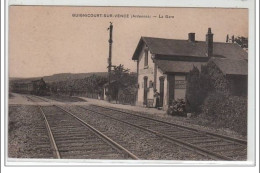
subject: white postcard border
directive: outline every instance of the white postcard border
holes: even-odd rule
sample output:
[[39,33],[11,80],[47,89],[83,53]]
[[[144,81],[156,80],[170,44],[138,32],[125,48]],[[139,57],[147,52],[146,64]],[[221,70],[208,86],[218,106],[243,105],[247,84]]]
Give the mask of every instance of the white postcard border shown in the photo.
[[[55,165],[70,166],[83,165],[87,166],[92,165],[118,165],[123,166],[125,165],[130,166],[135,165],[139,166],[146,165],[169,166],[253,166],[255,163],[255,156],[256,148],[255,144],[256,136],[255,131],[257,130],[254,122],[259,122],[259,118],[255,116],[256,114],[256,105],[255,101],[256,91],[255,84],[256,74],[255,63],[256,65],[255,53],[256,49],[255,44],[255,10],[254,1],[250,0],[232,0],[228,1],[222,0],[215,0],[210,2],[205,0],[182,0],[181,2],[176,0],[171,1],[163,0],[154,0],[150,1],[146,0],[140,1],[125,1],[123,2],[118,0],[106,1],[96,1],[92,0],[90,1],[78,0],[74,1],[58,0],[47,0],[43,1],[25,0],[9,0],[5,5],[6,13],[5,24],[5,59],[4,66],[5,98],[4,102],[5,112],[5,116],[7,115],[7,104],[8,100],[7,96],[8,90],[8,57],[8,5],[52,5],[91,6],[132,6],[155,7],[210,7],[233,8],[249,8],[249,49],[248,56],[253,57],[253,61],[249,61],[249,75],[248,79],[250,88],[248,94],[248,115],[253,115],[248,117],[248,132],[252,132],[248,137],[248,161],[241,162],[237,162],[215,161],[216,162],[200,161],[193,162],[187,161],[132,161],[98,161],[68,160],[56,161],[47,159],[34,162],[32,159],[28,160],[20,159],[7,159],[7,130],[3,128],[3,123],[7,125],[7,117],[1,123],[2,133],[5,137],[5,164],[11,166],[18,165],[22,166],[29,165],[33,166],[38,165],[44,166],[47,165]],[[4,116],[0,116],[2,120]],[[1,91],[3,86],[1,85]]]

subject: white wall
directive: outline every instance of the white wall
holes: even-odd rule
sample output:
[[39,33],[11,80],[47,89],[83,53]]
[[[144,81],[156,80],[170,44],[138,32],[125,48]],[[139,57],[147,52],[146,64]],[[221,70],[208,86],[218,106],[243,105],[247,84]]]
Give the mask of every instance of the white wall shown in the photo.
[[[142,50],[139,57],[139,63],[138,72],[139,70],[138,81],[139,86],[138,91],[137,100],[136,104],[142,106],[143,106],[144,87],[144,77],[146,76],[148,77],[147,81],[148,87],[151,80],[154,84],[154,65],[153,60],[152,60],[150,51],[148,51],[148,67],[144,67],[144,60],[145,55],[144,50],[145,46],[143,46]],[[157,66],[156,70],[157,70],[156,84],[156,88],[159,93],[160,91],[160,82],[159,78],[163,76],[165,77],[164,84],[164,98],[163,107],[167,107],[168,105],[168,96],[167,98],[168,93],[167,76],[168,75],[163,74],[163,73]],[[150,99],[154,99],[154,91],[153,86],[152,88],[148,88],[147,98]],[[154,101],[154,107],[155,105],[155,99]]]
[[[147,82],[147,86],[149,87],[149,81],[152,80],[153,82],[154,78],[154,64],[151,58],[151,54],[149,50],[148,53],[148,66],[146,67],[144,67],[144,61],[145,57],[144,48],[146,46],[143,46],[142,50],[139,57],[139,69],[138,82],[139,86],[138,90],[137,105],[143,105],[144,86],[144,77],[146,76],[148,77]],[[154,96],[153,89],[154,88],[149,88],[148,93],[147,92],[148,98],[149,99],[153,99],[153,94]]]

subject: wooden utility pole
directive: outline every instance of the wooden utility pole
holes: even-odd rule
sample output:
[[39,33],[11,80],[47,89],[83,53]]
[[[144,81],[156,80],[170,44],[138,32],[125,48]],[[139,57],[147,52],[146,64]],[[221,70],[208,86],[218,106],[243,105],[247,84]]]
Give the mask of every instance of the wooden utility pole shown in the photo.
[[109,90],[110,90],[111,76],[112,59],[112,47],[113,39],[112,41],[113,26],[112,22],[110,22],[110,25],[108,29],[109,31],[109,41],[108,39],[109,45],[109,50],[108,65],[108,86],[109,100],[110,102],[110,94],[111,94]]

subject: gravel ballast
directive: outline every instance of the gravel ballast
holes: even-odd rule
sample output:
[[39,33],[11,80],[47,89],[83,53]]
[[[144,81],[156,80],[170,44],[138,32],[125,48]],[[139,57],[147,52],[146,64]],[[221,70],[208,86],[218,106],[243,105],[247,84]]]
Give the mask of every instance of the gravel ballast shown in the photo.
[[18,106],[9,106],[8,129],[8,157],[11,158],[52,158],[52,153],[48,135],[45,127],[44,120],[37,106],[20,105]]
[[[171,123],[173,123],[190,127],[192,127],[192,128],[204,131],[215,133],[228,136],[235,138],[241,139],[243,140],[247,140],[247,136],[242,135],[229,129],[222,128],[218,128],[212,127],[212,126],[209,121],[200,117],[193,117],[191,118],[174,116],[166,115],[167,114],[163,115],[153,114],[141,111],[136,111],[125,109],[114,107],[110,107],[113,109],[120,110],[126,112],[135,114],[140,115],[146,117],[152,118],[163,121]],[[155,108],[150,108],[153,109]]]
[[96,128],[112,139],[124,147],[137,156],[141,159],[150,160],[210,160],[206,157],[186,149],[161,138],[152,134],[133,127],[134,126],[127,125],[111,119],[105,118],[104,116],[90,112],[76,106],[67,106],[65,109],[69,110],[80,118]]

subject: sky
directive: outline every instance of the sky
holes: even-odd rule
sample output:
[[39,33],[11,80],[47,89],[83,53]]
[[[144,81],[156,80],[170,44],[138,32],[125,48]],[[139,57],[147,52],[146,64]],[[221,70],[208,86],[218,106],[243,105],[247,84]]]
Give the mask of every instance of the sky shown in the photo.
[[[113,35],[112,64],[117,65],[122,64],[132,71],[136,71],[136,63],[131,59],[141,36],[155,37],[187,40],[188,33],[192,32],[196,33],[196,40],[205,41],[205,36],[210,26],[214,36],[214,41],[221,42],[225,42],[227,34],[231,35],[248,37],[248,9],[202,8],[153,8],[119,7],[85,7],[31,6],[10,6],[9,11],[9,28],[8,45],[9,77],[37,77],[50,75],[60,73],[76,73],[99,72],[107,71],[107,62],[109,46],[108,42],[109,34],[107,30],[110,21],[114,23]],[[102,16],[96,17],[72,17],[73,14],[84,14],[91,15],[102,14]],[[132,15],[141,15],[150,16],[150,18],[131,18]],[[104,17],[104,14],[109,15],[113,15],[113,17]],[[117,13],[121,15],[121,18],[116,17]],[[172,18],[166,18],[166,15],[175,17]]]

